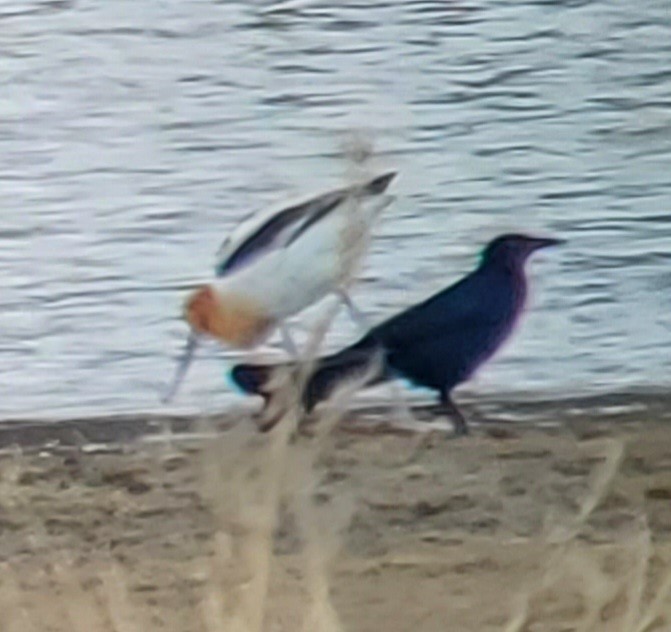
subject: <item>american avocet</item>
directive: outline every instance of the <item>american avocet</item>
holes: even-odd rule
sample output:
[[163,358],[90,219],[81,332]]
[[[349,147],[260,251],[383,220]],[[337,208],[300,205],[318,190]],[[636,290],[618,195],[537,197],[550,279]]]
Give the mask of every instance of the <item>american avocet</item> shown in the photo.
[[216,265],[216,279],[192,292],[185,301],[184,314],[191,329],[184,352],[178,364],[174,380],[162,398],[165,403],[174,396],[193,357],[199,336],[208,336],[235,348],[249,348],[262,342],[279,326],[288,349],[296,353],[283,321],[331,293],[337,294],[346,305],[355,320],[358,313],[348,295],[348,288],[367,245],[373,220],[393,200],[393,196],[383,195],[396,173],[389,172],[361,184],[333,191],[274,212],[257,215],[239,225],[224,242],[220,248]]

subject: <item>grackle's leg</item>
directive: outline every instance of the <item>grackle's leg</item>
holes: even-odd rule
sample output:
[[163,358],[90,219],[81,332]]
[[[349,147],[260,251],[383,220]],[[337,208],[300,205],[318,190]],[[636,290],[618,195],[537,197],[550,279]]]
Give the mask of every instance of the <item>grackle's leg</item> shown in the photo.
[[455,435],[462,436],[467,435],[469,432],[468,425],[464,417],[452,400],[449,392],[443,392],[441,395],[441,408],[451,419],[453,423]]

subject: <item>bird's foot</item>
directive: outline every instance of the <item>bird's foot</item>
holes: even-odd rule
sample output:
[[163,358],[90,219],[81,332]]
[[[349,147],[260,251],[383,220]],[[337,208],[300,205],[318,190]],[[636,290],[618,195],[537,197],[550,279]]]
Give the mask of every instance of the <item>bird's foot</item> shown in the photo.
[[266,433],[272,430],[279,422],[282,416],[280,415],[275,415],[269,418],[265,415],[260,416],[262,417],[256,419],[256,425],[258,430],[262,433]]
[[455,422],[453,426],[454,433],[453,434],[454,437],[464,437],[470,435],[470,430],[468,426],[465,422]]

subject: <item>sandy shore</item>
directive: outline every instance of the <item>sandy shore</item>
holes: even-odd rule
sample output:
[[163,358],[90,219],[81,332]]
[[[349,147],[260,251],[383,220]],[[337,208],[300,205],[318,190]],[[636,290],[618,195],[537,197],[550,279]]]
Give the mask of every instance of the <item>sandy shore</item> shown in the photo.
[[616,418],[575,415],[559,424],[486,424],[465,439],[447,439],[444,434],[423,435],[359,424],[353,413],[331,433],[294,437],[285,444],[282,432],[260,436],[249,421],[215,417],[197,424],[189,420],[124,419],[100,422],[65,422],[58,425],[8,424],[0,426],[0,628],[3,632],[87,630],[211,632],[221,630],[396,632],[621,630],[646,632],[671,629],[671,424],[643,415],[617,413]]

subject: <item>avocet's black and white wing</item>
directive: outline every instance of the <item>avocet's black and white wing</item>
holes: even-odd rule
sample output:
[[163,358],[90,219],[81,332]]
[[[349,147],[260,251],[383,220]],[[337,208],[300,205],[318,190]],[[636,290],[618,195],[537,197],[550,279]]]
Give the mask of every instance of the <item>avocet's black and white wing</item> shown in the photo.
[[289,246],[309,228],[325,218],[352,195],[371,196],[383,193],[397,172],[389,172],[373,179],[363,185],[331,191],[308,200],[273,212],[256,215],[238,225],[221,246],[217,254],[216,275],[222,277],[271,250]]

